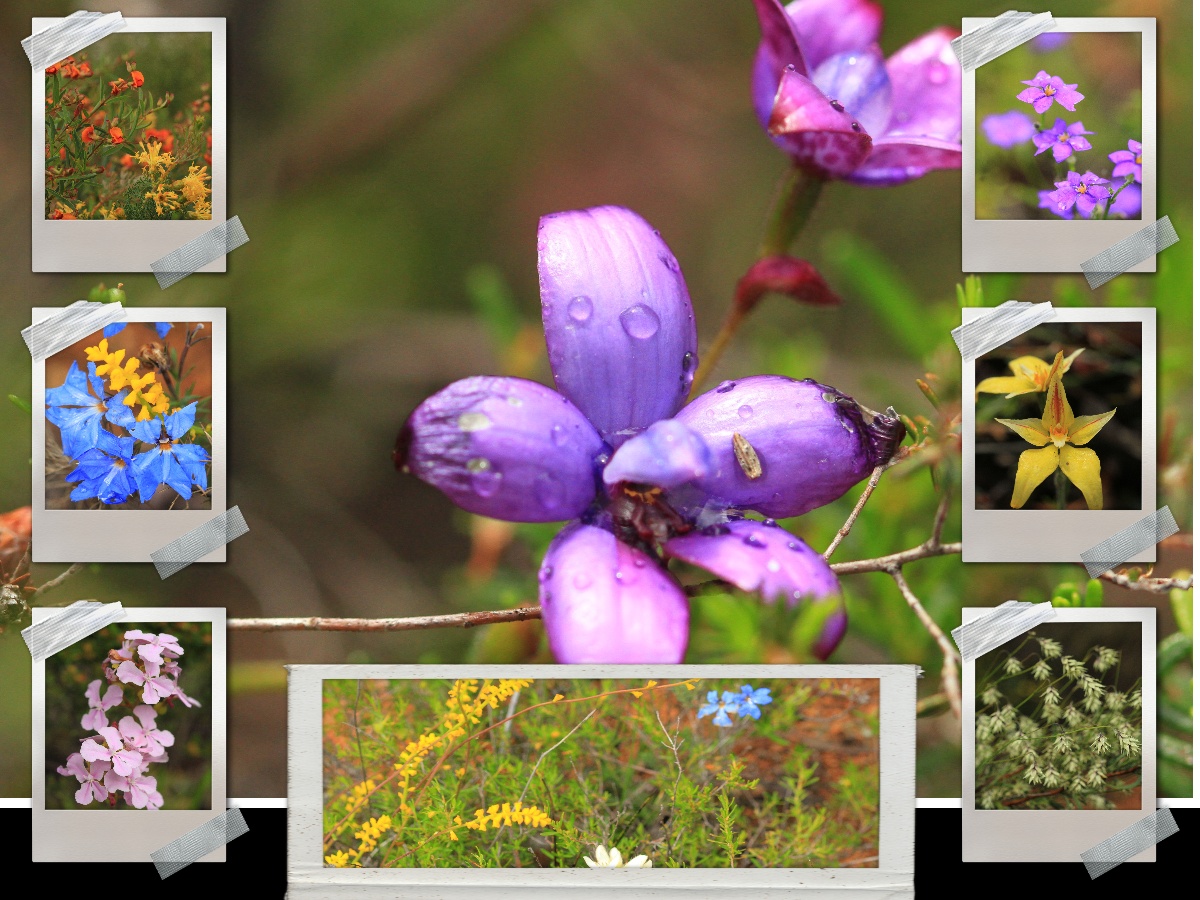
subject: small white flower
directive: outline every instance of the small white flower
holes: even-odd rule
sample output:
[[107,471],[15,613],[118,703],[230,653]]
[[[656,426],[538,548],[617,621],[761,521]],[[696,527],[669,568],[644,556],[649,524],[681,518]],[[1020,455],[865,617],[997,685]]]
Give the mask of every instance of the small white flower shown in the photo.
[[634,857],[627,862],[623,862],[621,852],[614,847],[610,851],[602,845],[597,845],[594,858],[584,857],[584,861],[589,868],[619,867],[653,867],[653,862],[645,855],[639,855]]
[[1007,675],[1014,675],[1020,673],[1023,667],[1021,661],[1014,657],[1009,657],[1004,664],[1004,669]]

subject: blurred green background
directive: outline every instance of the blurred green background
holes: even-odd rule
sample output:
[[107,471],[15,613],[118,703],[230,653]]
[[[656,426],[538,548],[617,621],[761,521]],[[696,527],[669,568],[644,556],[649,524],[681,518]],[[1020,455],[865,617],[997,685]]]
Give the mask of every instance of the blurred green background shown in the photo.
[[[510,0],[492,5],[445,0],[330,2],[125,2],[124,14],[228,16],[230,108],[230,213],[239,215],[252,240],[230,256],[228,275],[192,277],[163,292],[150,274],[29,275],[29,69],[15,42],[30,32],[29,15],[67,14],[71,3],[19,1],[0,9],[6,44],[6,128],[2,133],[6,287],[0,371],[5,392],[29,396],[30,358],[18,335],[33,306],[60,306],[81,297],[99,280],[126,282],[130,304],[229,308],[229,493],[252,530],[230,546],[227,565],[194,565],[163,583],[149,564],[93,566],[44,599],[55,604],[92,596],[136,605],[226,605],[231,616],[345,615],[394,616],[493,608],[534,599],[538,547],[553,533],[474,526],[437,491],[394,471],[389,453],[405,415],[424,397],[460,376],[514,371],[549,380],[540,331],[534,231],[540,214],[602,203],[628,204],[659,229],[678,257],[696,307],[702,352],[716,330],[737,280],[752,261],[785,159],[760,130],[749,106],[749,68],[759,33],[750,0],[712,4],[667,0]],[[768,372],[824,380],[874,408],[936,416],[914,381],[932,372],[945,417],[956,415],[960,359],[948,332],[961,321],[954,294],[960,271],[959,172],[942,172],[894,189],[828,186],[794,251],[817,266],[846,303],[837,309],[800,308],[776,298],[766,301],[721,363],[716,379]],[[1054,15],[1157,15],[1161,210],[1170,215],[1182,241],[1159,256],[1157,275],[1125,275],[1093,293],[1080,275],[987,275],[986,303],[1017,299],[1074,306],[1155,304],[1159,309],[1160,503],[1169,503],[1185,532],[1191,527],[1192,7],[1187,2],[1061,2]],[[230,640],[229,795],[285,795],[285,663],[513,661],[534,658],[542,629],[535,622],[474,631],[442,630],[389,635],[232,633]],[[843,577],[852,625],[833,662],[908,662],[925,666],[922,695],[937,692],[940,655],[885,573]],[[971,565],[946,557],[909,566],[905,576],[944,629],[960,624],[960,607],[1046,597],[1053,585],[1086,577],[1078,566]],[[926,470],[890,471],[834,560],[851,560],[915,546],[928,538],[936,500]],[[755,602],[708,597],[696,604],[693,657],[751,662],[795,659]],[[11,689],[0,695],[0,795],[29,796],[28,651],[12,633],[0,640],[0,669]],[[937,26],[1008,9],[1004,1],[885,3],[884,53]],[[959,724],[943,714],[920,722],[919,794],[956,797],[959,792]],[[0,413],[0,509],[25,505],[30,497],[29,414],[9,404]],[[819,549],[826,546],[859,495],[858,490],[790,525]],[[1191,566],[1190,540],[1161,546],[1161,570]],[[1164,605],[1148,594],[1113,590],[1107,603]],[[959,536],[956,496],[945,537]],[[62,569],[36,567],[35,584]]]
[[[157,703],[155,728],[170,732],[176,741],[167,751],[168,762],[149,765],[145,774],[156,778],[156,788],[163,797],[163,809],[212,809],[212,644],[211,623],[199,622],[159,623],[122,623],[111,625],[49,657],[46,663],[46,730],[45,751],[46,809],[81,809],[73,795],[81,785],[73,775],[61,776],[56,767],[64,765],[69,753],[78,752],[82,739],[96,736],[79,723],[89,706],[85,691],[92,680],[101,679],[101,697],[110,685],[103,677],[103,663],[109,651],[122,647],[122,635],[135,628],[150,633],[167,633],[176,637],[185,654],[179,658],[180,669],[179,686],[200,705],[188,708],[178,701]],[[142,701],[137,687],[126,685],[124,704],[109,709],[106,715],[113,728]],[[107,804],[91,803],[89,809],[109,809]],[[122,800],[117,809],[133,809]]]

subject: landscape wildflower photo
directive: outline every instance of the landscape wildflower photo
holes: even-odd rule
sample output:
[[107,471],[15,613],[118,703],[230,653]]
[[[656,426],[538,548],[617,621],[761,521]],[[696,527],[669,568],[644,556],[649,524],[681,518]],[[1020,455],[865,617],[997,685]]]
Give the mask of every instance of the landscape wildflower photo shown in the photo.
[[57,220],[142,220],[211,219],[212,111],[210,88],[212,79],[211,36],[207,33],[128,33],[113,34],[46,68],[45,156],[46,172],[45,218]]
[[648,681],[517,679],[324,681],[324,862],[327,867],[804,868],[876,867],[879,849],[879,681],[875,679],[777,679],[744,681],[732,678]]

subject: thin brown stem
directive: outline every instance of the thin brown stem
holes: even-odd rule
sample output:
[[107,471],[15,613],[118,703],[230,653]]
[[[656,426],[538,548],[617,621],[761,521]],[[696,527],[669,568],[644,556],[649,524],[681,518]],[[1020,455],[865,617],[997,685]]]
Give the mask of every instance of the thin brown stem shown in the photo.
[[[1057,795],[1062,793],[1067,789],[1065,787],[1043,792],[1033,793],[1020,797],[1002,801],[1002,804],[1007,807],[1011,807],[1020,805],[1034,799]],[[1120,771],[1106,774],[1103,778],[1108,779],[1137,772],[1141,769],[1140,765]]]
[[1151,577],[1131,578],[1127,575],[1110,570],[1100,575],[1100,579],[1130,590],[1158,593],[1167,593],[1173,589],[1189,590],[1193,587],[1194,577],[1190,576],[1185,579]]
[[864,490],[850,515],[841,527],[822,556],[828,560],[843,540],[847,536],[872,493],[878,485],[886,466],[881,465],[875,468]]
[[896,583],[903,597],[926,629],[934,639],[943,653],[943,665],[941,677],[944,692],[956,718],[961,719],[962,712],[961,691],[959,680],[958,665],[961,660],[957,651],[940,628],[928,613],[919,599],[908,585],[899,565],[895,565],[886,570]]
[[269,632],[284,631],[339,631],[362,632],[399,631],[452,627],[468,628],[503,622],[516,622],[541,618],[541,607],[521,607],[514,609],[439,615],[391,618],[342,618],[320,617],[272,618],[237,618],[228,620],[228,630]]
[[85,567],[84,563],[74,563],[67,569],[54,578],[46,582],[37,588],[30,597],[31,600],[59,586]]
[[729,343],[735,335],[746,315],[745,311],[735,303],[731,305],[721,326],[705,353],[703,353],[692,383],[690,399],[695,396],[708,381]]

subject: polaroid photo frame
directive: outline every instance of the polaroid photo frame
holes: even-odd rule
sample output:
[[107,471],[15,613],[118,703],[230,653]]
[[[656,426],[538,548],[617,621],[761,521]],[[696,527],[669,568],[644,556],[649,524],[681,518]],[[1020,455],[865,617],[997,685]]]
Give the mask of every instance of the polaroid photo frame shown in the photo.
[[[1156,429],[1157,389],[1156,310],[1152,308],[1057,308],[1055,317],[1045,325],[1067,323],[1141,323],[1140,508],[1087,510],[976,509],[976,359],[964,360],[962,368],[963,450],[963,562],[1079,562],[1081,553],[1156,511]],[[1128,562],[1154,562],[1157,554],[1153,546],[1133,556]],[[991,309],[963,309],[964,325],[988,313]],[[1016,418],[1041,416],[1029,403]],[[1045,392],[1037,395],[1043,404]]]
[[[164,629],[172,623],[211,622],[211,686],[209,714],[211,725],[211,760],[210,809],[103,809],[94,800],[89,807],[77,809],[48,809],[46,796],[47,766],[47,667],[53,665],[57,654],[42,661],[33,661],[32,702],[32,742],[33,764],[32,795],[32,858],[33,862],[151,862],[151,853],[226,811],[226,666],[227,662],[226,615],[225,608],[127,608],[119,621],[146,630]],[[53,610],[38,607],[32,610],[32,621],[35,628],[52,616]],[[189,691],[187,646],[181,664],[180,686]],[[225,862],[224,846],[200,861]],[[78,710],[81,715],[89,710],[82,687],[78,692]],[[168,756],[181,748],[168,748]],[[106,710],[110,719],[117,710]]]
[[[465,900],[479,896],[512,897],[610,896],[617,889],[638,896],[662,893],[720,892],[733,897],[838,898],[848,893],[874,900],[914,896],[915,734],[916,666],[895,665],[783,666],[571,666],[549,665],[487,666],[288,665],[288,896],[294,900],[354,897],[438,896],[447,900]],[[324,773],[323,682],[327,680],[432,680],[465,678],[618,679],[634,684],[691,678],[751,681],[758,679],[879,679],[879,855],[876,868],[774,869],[625,868],[615,871],[580,868],[336,868],[325,865],[323,845]]]
[[[984,139],[976,124],[976,81],[988,78],[989,64],[963,72],[962,96],[963,146],[962,185],[962,271],[967,272],[1078,272],[1081,263],[1156,221],[1156,109],[1156,20],[1152,18],[1056,18],[1056,33],[1136,33],[1140,35],[1141,75],[1142,212],[1138,219],[1092,221],[1064,221],[976,219],[977,142]],[[1083,104],[1074,114],[1063,110],[1057,104],[1045,113],[1047,125],[1052,125],[1055,118],[1064,117],[1068,123],[1087,119]],[[1108,166],[1107,151],[1125,149],[1124,141],[1121,145],[1103,148],[1095,144],[1088,153]],[[991,22],[986,18],[963,18],[963,34]],[[1154,255],[1130,268],[1130,272],[1156,272]],[[1023,86],[1018,82],[1013,89],[1014,96]],[[1036,67],[1025,78],[1034,78]]]
[[[79,221],[53,220],[46,218],[46,77],[42,68],[32,72],[32,272],[149,272],[153,263],[227,219],[227,96],[226,23],[224,18],[161,18],[125,17],[126,27],[115,35],[158,32],[165,33],[208,32],[211,36],[212,72],[210,88],[212,141],[210,175],[212,217],[208,219],[160,221],[99,220]],[[59,18],[32,18],[33,33],[63,21]],[[226,272],[226,261],[223,255],[197,272]]]
[[[46,484],[47,422],[44,414],[46,389],[46,361],[34,361],[32,371],[33,422],[32,465],[33,474],[32,501],[33,527],[38,536],[31,554],[34,562],[149,562],[151,553],[227,510],[227,355],[226,310],[222,308],[180,308],[139,307],[126,309],[128,323],[179,322],[204,323],[211,328],[212,390],[211,396],[212,418],[211,509],[108,509],[86,510],[48,509]],[[202,562],[226,562],[224,545],[197,561]],[[32,320],[35,325],[58,310],[51,308],[34,308]],[[100,331],[89,337],[100,338]]]
[[[1080,854],[1156,811],[1156,610],[1152,608],[1059,608],[1045,626],[1095,622],[1130,623],[1140,627],[1142,709],[1140,806],[1136,809],[1080,810],[977,809],[975,799],[976,736],[975,730],[977,659],[963,665],[962,767],[962,858],[964,862],[1080,862]],[[993,612],[992,608],[963,608],[963,624]],[[1156,860],[1153,846],[1129,860],[1139,862]],[[1021,636],[1002,646],[1017,646]]]

